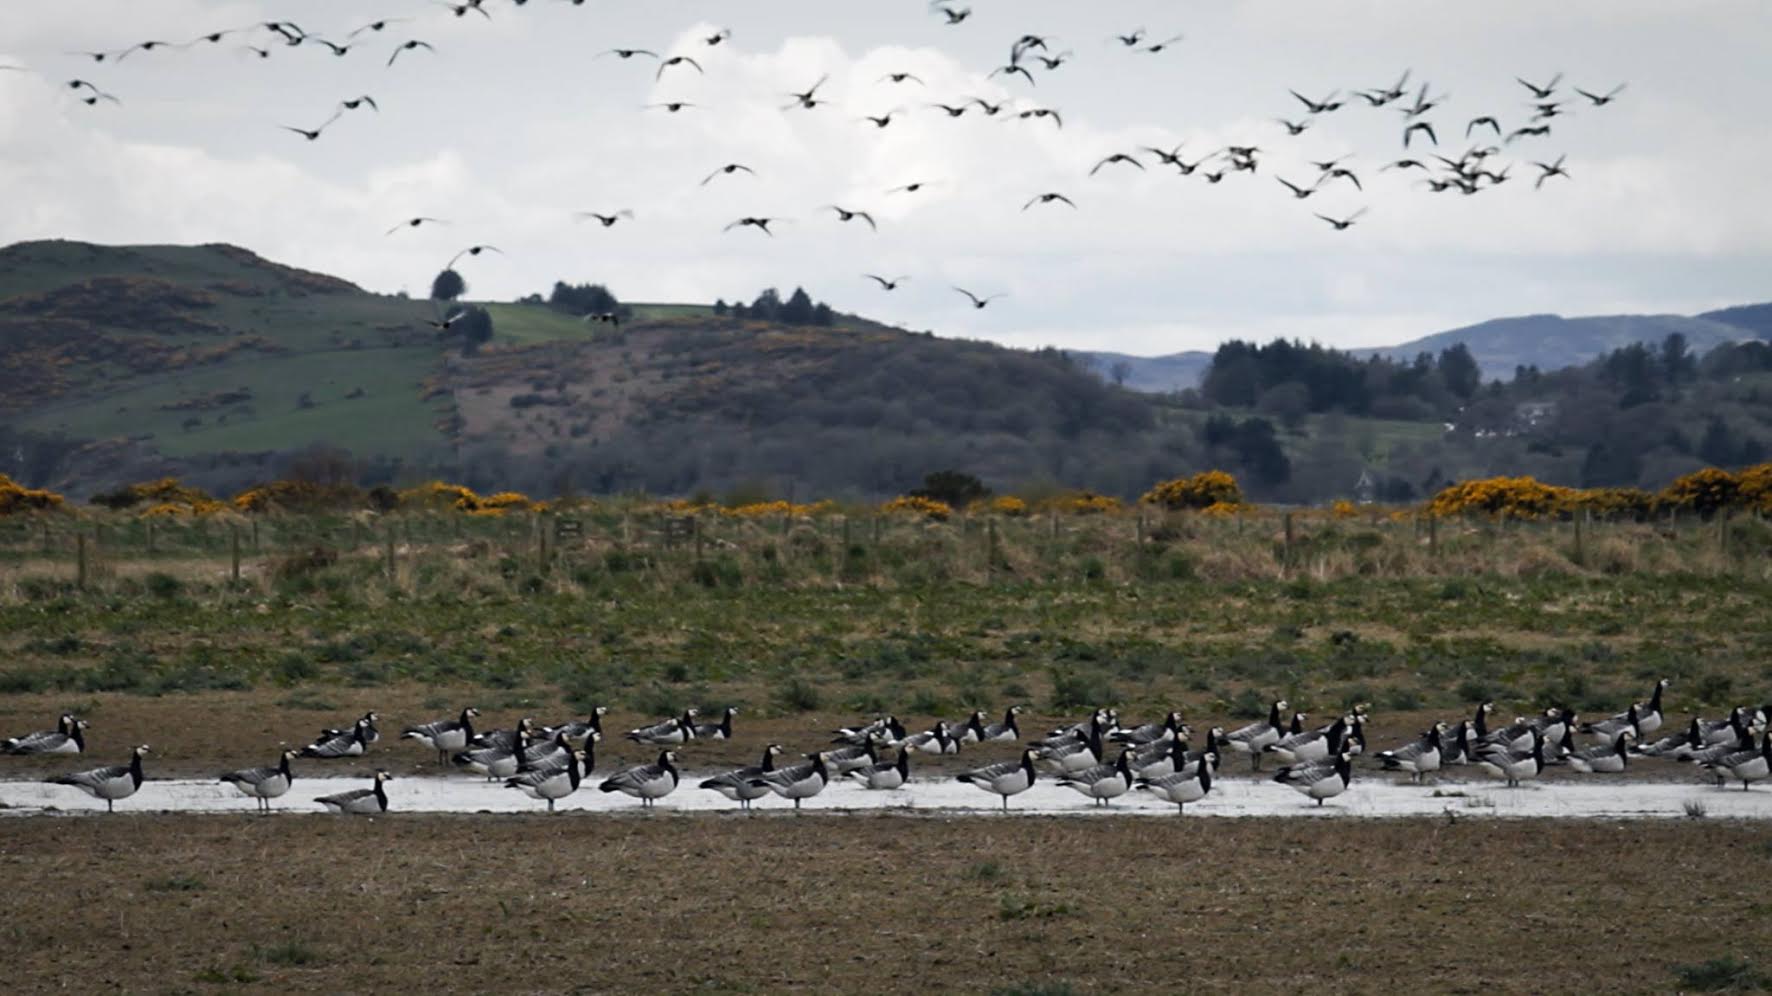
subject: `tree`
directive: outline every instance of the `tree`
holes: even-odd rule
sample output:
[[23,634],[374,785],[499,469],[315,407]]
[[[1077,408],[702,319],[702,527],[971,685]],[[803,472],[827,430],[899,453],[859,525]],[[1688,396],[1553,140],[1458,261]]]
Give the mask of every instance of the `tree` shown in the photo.
[[430,298],[435,301],[455,301],[466,293],[467,287],[463,278],[454,269],[445,269],[436,276],[433,282],[430,294]]
[[807,325],[812,323],[814,307],[813,301],[803,288],[796,288],[790,297],[780,308],[779,320],[788,325]]
[[726,302],[723,298],[717,299],[712,307],[712,311],[715,316],[724,317],[729,313],[730,309]]
[[835,324],[835,313],[827,303],[819,302],[813,310],[812,324],[821,327],[829,327]]
[[910,492],[911,496],[942,502],[955,509],[962,509],[974,502],[989,498],[992,493],[976,476],[953,470],[944,470],[927,475],[921,488]]
[[1689,351],[1687,338],[1681,333],[1675,332],[1666,336],[1662,342],[1660,359],[1662,370],[1669,384],[1676,384],[1684,380],[1689,380],[1697,373],[1698,361]]
[[1481,369],[1468,347],[1463,343],[1458,343],[1439,353],[1438,368],[1443,384],[1457,397],[1468,400],[1476,394],[1482,383]]
[[1109,375],[1114,384],[1119,387],[1124,387],[1126,381],[1130,376],[1133,369],[1131,363],[1122,359],[1114,362],[1109,369]]
[[462,337],[462,356],[471,356],[477,353],[481,345],[491,340],[494,333],[493,321],[489,312],[482,308],[472,307],[466,309],[451,327]]

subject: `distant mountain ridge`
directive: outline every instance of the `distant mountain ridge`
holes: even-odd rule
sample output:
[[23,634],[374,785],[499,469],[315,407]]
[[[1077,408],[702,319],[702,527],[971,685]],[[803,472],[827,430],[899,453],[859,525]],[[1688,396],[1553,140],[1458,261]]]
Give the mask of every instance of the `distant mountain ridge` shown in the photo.
[[[1462,342],[1472,351],[1486,379],[1510,379],[1518,366],[1533,366],[1544,372],[1579,365],[1633,343],[1657,344],[1673,333],[1685,335],[1690,349],[1699,354],[1725,343],[1751,339],[1772,340],[1772,303],[1727,308],[1692,316],[1666,315],[1623,315],[1568,318],[1552,314],[1500,318],[1415,339],[1398,345],[1352,350],[1353,355],[1409,359],[1422,352],[1436,353]],[[1210,365],[1212,352],[1190,351],[1151,357],[1108,352],[1079,352],[1072,355],[1103,377],[1113,379],[1117,370],[1125,388],[1160,394],[1197,387]]]

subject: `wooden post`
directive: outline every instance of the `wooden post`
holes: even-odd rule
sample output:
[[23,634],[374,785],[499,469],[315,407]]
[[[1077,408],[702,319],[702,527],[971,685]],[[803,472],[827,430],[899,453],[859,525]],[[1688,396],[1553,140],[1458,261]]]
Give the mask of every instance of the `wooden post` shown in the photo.
[[846,558],[852,542],[851,521],[849,515],[844,515],[842,521],[842,535],[843,557]]
[[240,533],[238,527],[230,525],[231,576],[232,581],[237,584],[241,578],[241,554]]
[[698,565],[704,561],[704,540],[701,515],[697,514],[691,518],[695,561]]
[[1141,548],[1145,544],[1146,526],[1142,511],[1140,511],[1136,518],[1136,527],[1135,538],[1137,546]]
[[390,581],[396,580],[397,572],[397,561],[395,536],[393,528],[389,526],[385,531],[385,564],[387,576]]
[[533,521],[537,547],[538,569],[538,574],[547,575],[550,570],[550,563],[547,532],[544,519],[537,515]]
[[262,552],[259,521],[254,518],[250,520],[251,530],[251,542],[253,551],[255,555],[261,554]]
[[877,548],[881,541],[882,526],[880,516],[876,514],[872,518],[872,545]]
[[77,587],[83,590],[87,587],[88,570],[87,536],[82,532],[78,532],[76,538],[77,562]]
[[1437,557],[1438,551],[1438,516],[1434,515],[1430,513],[1428,517],[1428,531],[1430,556]]
[[1293,560],[1294,536],[1294,521],[1292,511],[1286,511],[1283,516],[1284,538],[1284,565],[1290,567]]
[[1580,513],[1574,516],[1574,545],[1573,560],[1578,565],[1584,565],[1584,538],[1583,517]]
[[998,535],[995,517],[987,519],[987,577],[994,577],[998,558]]
[[145,523],[146,545],[148,554],[152,555],[156,553],[156,541],[155,524],[151,518]]
[[1056,510],[1049,510],[1048,516],[1049,520],[1049,539],[1053,541],[1057,540],[1059,536],[1059,525]]

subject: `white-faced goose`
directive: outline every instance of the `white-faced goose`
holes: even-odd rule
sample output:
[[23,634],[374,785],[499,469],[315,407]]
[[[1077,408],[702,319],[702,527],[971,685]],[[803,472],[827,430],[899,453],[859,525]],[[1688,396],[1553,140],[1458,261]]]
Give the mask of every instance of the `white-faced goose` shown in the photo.
[[570,740],[577,742],[586,741],[593,733],[602,734],[601,723],[602,718],[607,712],[607,707],[595,706],[589,712],[585,720],[574,720],[555,726],[543,727],[540,732],[544,738],[551,739],[564,732]]
[[1264,748],[1264,753],[1273,755],[1282,765],[1293,765],[1327,758],[1340,752],[1353,718],[1349,715],[1340,717],[1327,727],[1291,734]]
[[470,707],[463,709],[458,718],[438,720],[430,723],[406,728],[400,738],[420,740],[438,753],[438,763],[445,763],[450,753],[465,749],[474,736],[472,719],[480,714],[477,709]]
[[1583,732],[1609,743],[1621,733],[1628,730],[1634,733],[1641,733],[1639,705],[1632,704],[1625,713],[1598,722],[1583,724],[1581,728]]
[[300,757],[319,759],[338,759],[364,755],[371,740],[373,726],[367,717],[357,721],[349,731],[325,731],[323,736],[300,750]]
[[494,745],[471,748],[453,755],[452,760],[455,765],[485,775],[488,781],[510,777],[518,772],[519,764],[519,755],[530,746],[530,734],[527,729],[519,729],[515,742],[509,745]]
[[1543,735],[1536,730],[1531,730],[1531,747],[1521,751],[1508,746],[1494,745],[1479,750],[1476,763],[1496,776],[1505,778],[1509,787],[1517,787],[1521,781],[1537,778],[1545,766],[1544,745]]
[[583,776],[588,773],[588,768],[580,766],[588,759],[587,751],[580,750],[568,753],[565,763],[557,768],[521,773],[506,780],[506,788],[517,788],[533,798],[546,801],[549,813],[556,812],[556,801],[578,790]]
[[1741,781],[1744,792],[1749,790],[1752,782],[1772,778],[1772,732],[1763,734],[1759,750],[1739,751],[1726,755],[1709,766],[1711,771],[1718,776],[1719,786],[1723,783],[1725,774],[1730,778]]
[[234,785],[241,793],[254,799],[256,808],[262,812],[270,812],[270,800],[285,795],[294,780],[289,763],[299,755],[295,750],[286,750],[281,753],[277,764],[273,766],[244,769],[228,772],[219,776],[220,781]]
[[[514,749],[521,740],[531,737],[534,732],[534,722],[532,718],[526,717],[518,721],[516,728],[481,732],[470,739],[469,748],[502,748],[508,751]],[[550,738],[558,731],[550,730],[546,734]]]
[[1020,732],[1017,718],[1024,708],[1017,705],[1008,708],[1001,723],[989,724],[984,727],[980,736],[981,742],[1012,742],[1020,740]]
[[695,725],[696,709],[688,707],[680,717],[664,720],[649,726],[629,731],[626,735],[627,739],[642,744],[658,746],[680,745],[696,737]]
[[1040,749],[1038,753],[1041,760],[1051,766],[1060,774],[1080,772],[1103,763],[1105,755],[1103,741],[1099,730],[1092,730],[1086,739]]
[[1567,754],[1565,760],[1572,769],[1583,774],[1608,773],[1620,773],[1625,770],[1628,762],[1630,743],[1637,738],[1635,732],[1628,728],[1618,732],[1612,743],[1574,750]]
[[572,747],[568,738],[562,734],[556,734],[551,741],[537,742],[516,753],[517,773],[556,770],[564,767],[566,759],[572,754]]
[[1423,775],[1440,770],[1444,753],[1442,738],[1446,728],[1444,723],[1436,723],[1422,739],[1396,749],[1382,752],[1377,755],[1386,771],[1405,771],[1410,773],[1411,781],[1419,783]]
[[887,715],[858,726],[841,728],[833,732],[832,743],[859,746],[865,743],[871,738],[878,737],[889,743],[900,743],[906,738],[907,732],[896,716]]
[[874,763],[862,768],[850,770],[845,774],[861,783],[865,789],[893,791],[902,788],[909,779],[909,752],[901,747],[894,761]]
[[1706,770],[1714,776],[1719,787],[1726,784],[1726,772],[1718,770],[1716,766],[1724,759],[1734,755],[1751,751],[1754,746],[1754,734],[1750,728],[1742,728],[1734,741],[1730,742],[1710,744],[1701,749],[1692,751],[1685,759]]
[[862,746],[841,748],[820,754],[833,775],[843,776],[852,771],[860,770],[878,762],[878,740],[871,739]]
[[727,707],[724,711],[720,723],[698,724],[694,726],[694,739],[700,739],[726,741],[732,738],[732,720],[740,711],[734,707]]
[[1473,720],[1465,720],[1458,725],[1450,743],[1443,743],[1442,758],[1442,765],[1467,765],[1476,763],[1475,753],[1477,749],[1474,731],[1475,724]]
[[379,815],[388,811],[389,802],[383,785],[393,777],[386,771],[377,771],[373,777],[371,787],[357,789],[318,798],[314,800],[329,812],[344,815]]
[[640,799],[644,808],[655,806],[656,800],[670,794],[677,786],[680,780],[680,773],[676,766],[677,755],[668,749],[661,752],[654,763],[631,767],[616,774],[599,785],[599,790],[606,793],[619,792]]
[[144,780],[141,757],[150,751],[149,745],[140,745],[133,749],[130,760],[127,764],[104,767],[61,776],[47,780],[52,784],[73,786],[96,798],[106,800],[108,812],[114,811],[114,802],[127,798],[135,793]]
[[1653,688],[1651,696],[1646,707],[1638,710],[1638,734],[1643,735],[1654,733],[1662,727],[1664,720],[1662,701],[1664,691],[1671,685],[1671,679],[1663,678],[1658,680]]
[[954,739],[945,720],[940,720],[931,730],[909,736],[898,742],[899,747],[925,753],[941,755],[957,754],[959,749],[958,741]]
[[1274,775],[1274,779],[1315,800],[1320,807],[1328,799],[1342,794],[1351,783],[1352,759],[1359,747],[1350,745],[1336,756],[1307,764],[1283,767]]
[[949,726],[953,736],[957,744],[964,746],[981,742],[984,728],[985,714],[979,710],[974,710],[963,722]]
[[997,763],[958,775],[956,780],[973,785],[1003,797],[1003,809],[1007,811],[1009,797],[1025,791],[1033,785],[1037,779],[1034,763],[1035,751],[1031,748],[1023,751],[1019,761]]
[[715,791],[733,801],[740,803],[742,809],[749,810],[752,802],[768,794],[770,790],[766,784],[756,784],[752,781],[775,770],[774,759],[783,753],[784,749],[780,744],[770,744],[764,749],[759,764],[742,768],[702,781],[699,788]]
[[761,775],[751,780],[754,786],[762,786],[784,798],[792,800],[796,811],[800,810],[803,800],[819,795],[829,782],[831,776],[826,764],[826,753],[814,753],[809,755],[810,760]]
[[1217,760],[1216,755],[1209,754],[1188,771],[1180,771],[1159,777],[1140,779],[1136,787],[1177,805],[1179,814],[1185,814],[1185,804],[1200,801],[1209,793],[1213,782],[1213,770]]
[[1117,730],[1110,734],[1108,739],[1114,742],[1136,747],[1158,742],[1166,742],[1174,739],[1181,724],[1180,712],[1170,711],[1163,720],[1143,725],[1134,729]]
[[1736,706],[1725,719],[1714,721],[1703,721],[1702,728],[1705,745],[1732,744],[1737,742],[1750,723],[1750,713],[1745,707]]
[[1646,756],[1661,757],[1673,760],[1685,760],[1692,752],[1705,746],[1701,721],[1694,716],[1684,731],[1664,737],[1651,743],[1640,745],[1634,748],[1635,753]]
[[1114,762],[1100,764],[1065,775],[1057,780],[1058,784],[1072,789],[1095,800],[1097,804],[1105,806],[1111,805],[1111,800],[1130,791],[1134,779],[1130,767],[1130,749],[1123,748]]
[[58,720],[57,728],[49,731],[39,731],[0,741],[0,754],[19,755],[82,753],[85,746],[84,731],[89,725],[86,721],[77,719],[72,714],[63,714]]
[[1228,734],[1225,739],[1225,746],[1232,750],[1252,756],[1254,769],[1259,770],[1262,753],[1266,747],[1279,741],[1287,732],[1281,717],[1289,705],[1285,700],[1273,702],[1267,721],[1250,724]]

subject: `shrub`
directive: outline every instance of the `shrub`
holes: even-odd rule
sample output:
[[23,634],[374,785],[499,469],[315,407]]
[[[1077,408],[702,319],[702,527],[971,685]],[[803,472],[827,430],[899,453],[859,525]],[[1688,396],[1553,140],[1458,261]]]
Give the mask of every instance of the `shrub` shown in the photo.
[[1239,506],[1244,505],[1244,498],[1236,478],[1226,472],[1214,470],[1199,473],[1189,477],[1160,482],[1141,498],[1141,502],[1173,510],[1206,509],[1216,505]]
[[909,495],[896,498],[883,505],[881,511],[886,514],[895,514],[921,517],[933,521],[945,521],[952,516],[952,507],[943,502],[916,496]]
[[1672,971],[1684,989],[1700,992],[1747,991],[1772,989],[1772,976],[1758,969],[1749,961],[1729,956],[1724,956],[1699,963],[1673,965]]
[[60,509],[65,503],[63,496],[46,490],[26,488],[16,483],[5,474],[0,474],[0,516],[39,511],[52,511]]
[[783,712],[802,713],[815,711],[822,706],[822,697],[816,686],[802,678],[795,677],[775,691],[773,700],[777,708]]
[[1741,496],[1740,481],[1734,474],[1714,468],[1707,468],[1676,479],[1662,492],[1661,499],[1669,507],[1694,512],[1707,517],[1737,504]]

